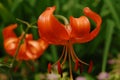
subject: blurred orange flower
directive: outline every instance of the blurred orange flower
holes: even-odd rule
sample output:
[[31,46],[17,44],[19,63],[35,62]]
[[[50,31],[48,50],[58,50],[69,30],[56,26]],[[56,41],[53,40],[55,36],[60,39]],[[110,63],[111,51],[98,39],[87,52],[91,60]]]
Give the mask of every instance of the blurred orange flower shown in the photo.
[[[18,52],[17,59],[20,60],[32,60],[37,58],[41,55],[48,45],[45,41],[41,39],[35,40],[33,40],[33,38],[32,34],[26,34],[25,38],[20,46],[20,48]],[[17,37],[13,30],[16,28],[17,28],[17,24],[13,24],[11,25],[10,25],[3,29],[4,46],[5,49],[7,53],[11,55],[12,56],[14,56],[16,52],[18,45],[23,35],[22,35],[19,37]]]

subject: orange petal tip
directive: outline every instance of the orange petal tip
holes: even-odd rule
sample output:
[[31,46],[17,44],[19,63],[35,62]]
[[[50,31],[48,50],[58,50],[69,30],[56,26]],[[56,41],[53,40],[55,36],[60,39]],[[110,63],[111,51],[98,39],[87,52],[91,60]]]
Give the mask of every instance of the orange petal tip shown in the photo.
[[89,12],[91,9],[88,7],[86,7],[82,10],[86,13]]

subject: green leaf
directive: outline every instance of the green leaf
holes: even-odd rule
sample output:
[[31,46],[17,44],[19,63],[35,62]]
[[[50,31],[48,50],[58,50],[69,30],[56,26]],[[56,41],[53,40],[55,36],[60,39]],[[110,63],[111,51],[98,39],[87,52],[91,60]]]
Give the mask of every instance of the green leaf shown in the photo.
[[115,25],[113,21],[109,19],[107,21],[107,25],[106,34],[105,45],[103,55],[103,59],[102,68],[102,72],[105,72],[106,70],[107,57],[108,57],[109,50],[112,39],[112,35],[114,31],[114,27]]
[[15,0],[12,5],[11,12],[13,12],[18,8],[16,7],[20,6],[20,4],[24,1],[22,0]]
[[120,25],[119,24],[120,20],[116,11],[116,8],[115,10],[113,3],[112,5],[112,0],[104,0],[104,1],[107,5],[111,13],[113,18],[116,22],[117,27],[120,31]]
[[12,21],[15,20],[14,16],[10,13],[11,12],[7,10],[1,2],[0,4],[0,14],[4,22]]

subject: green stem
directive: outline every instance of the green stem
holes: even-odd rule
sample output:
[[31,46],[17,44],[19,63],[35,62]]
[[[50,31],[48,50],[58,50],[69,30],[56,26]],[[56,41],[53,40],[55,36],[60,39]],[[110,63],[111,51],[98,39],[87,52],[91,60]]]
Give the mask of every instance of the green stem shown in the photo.
[[17,18],[17,20],[27,25],[27,27],[24,33],[23,34],[23,35],[19,43],[18,42],[18,47],[17,48],[13,59],[10,65],[10,68],[12,68],[16,59],[19,52],[20,47],[22,43],[25,38],[27,31],[28,33],[29,28],[31,28],[31,25],[27,22]]
[[69,23],[66,17],[65,17],[61,15],[56,15],[54,16],[63,20],[65,25],[68,25]]
[[16,20],[23,23],[27,25],[27,27],[31,27],[31,25],[27,22],[20,19],[16,18]]
[[120,29],[119,21],[120,23],[120,21],[116,11],[115,12],[116,8],[115,10],[114,7],[111,1],[109,0],[104,0],[107,5],[108,6],[110,10],[114,20],[116,21],[116,26],[117,24],[118,29]]
[[20,47],[24,39],[26,34],[28,31],[30,27],[27,27],[27,28],[23,34],[23,35],[19,43],[17,48],[13,59],[10,65],[11,69],[12,68],[17,56],[19,52]]
[[105,42],[105,46],[103,54],[103,58],[102,67],[102,72],[105,72],[106,70],[106,65],[109,51],[110,45],[112,38],[113,31],[114,29],[114,25],[115,25],[113,21],[111,20],[107,20],[107,27],[106,31],[107,29],[106,34],[105,38],[106,38]]

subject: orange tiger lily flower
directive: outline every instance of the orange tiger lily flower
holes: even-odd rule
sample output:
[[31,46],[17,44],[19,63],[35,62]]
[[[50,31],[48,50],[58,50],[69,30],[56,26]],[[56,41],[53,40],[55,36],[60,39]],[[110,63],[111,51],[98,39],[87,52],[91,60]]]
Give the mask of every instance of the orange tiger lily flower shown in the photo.
[[[84,43],[90,41],[96,37],[100,30],[100,26],[102,21],[100,16],[87,7],[84,8],[84,14],[87,16],[82,16],[78,18],[75,18],[71,16],[70,19],[70,24],[66,25],[63,24],[58,21],[53,14],[53,13],[55,9],[55,7],[48,7],[40,16],[38,20],[39,33],[41,37],[42,38],[48,42],[48,43],[53,44],[57,44],[64,45],[63,43],[69,40],[70,41],[74,43]],[[96,24],[96,28],[92,31],[90,33],[90,23],[87,17],[91,18]]]
[[[81,64],[89,65],[90,67],[89,72],[90,72],[92,64],[94,63],[90,62],[90,64],[88,64],[82,61],[77,57],[73,48],[72,44],[79,43],[83,43],[93,40],[98,34],[99,33],[102,20],[100,16],[96,13],[91,10],[90,8],[86,7],[83,9],[85,15],[78,18],[75,18],[71,16],[70,19],[70,23],[68,24],[63,24],[59,22],[53,14],[53,11],[54,13],[56,7],[54,5],[53,7],[49,7],[39,16],[38,21],[38,26],[39,34],[41,38],[42,39],[48,42],[49,44],[62,45],[64,46],[62,54],[60,58],[56,63],[60,62],[63,57],[63,63],[62,61],[61,66],[63,65],[66,60],[67,55],[69,58],[69,62],[71,62],[70,59],[72,58],[73,61],[77,64],[76,68],[77,67],[79,66],[77,65],[83,63]],[[94,28],[91,32],[90,25],[90,23],[88,18],[86,17],[88,17],[93,20],[96,24],[95,30]],[[70,69],[70,75],[72,70]],[[59,73],[60,72],[59,70],[61,69],[58,69]],[[78,62],[76,63],[76,59]],[[71,68],[71,64],[70,67]]]
[[[33,38],[32,34],[26,34],[25,40],[24,38],[22,45],[21,43],[20,48],[18,52],[17,59],[20,60],[32,60],[38,58],[41,54],[42,56],[43,51],[45,50],[48,45],[46,41],[45,43],[45,41],[41,39],[37,40],[33,40]],[[7,53],[11,55],[12,56],[14,56],[17,48],[22,36],[24,35],[22,35],[19,37],[17,37],[13,30],[16,28],[17,28],[17,24],[13,24],[11,25],[10,25],[3,29],[4,46],[5,49]]]

